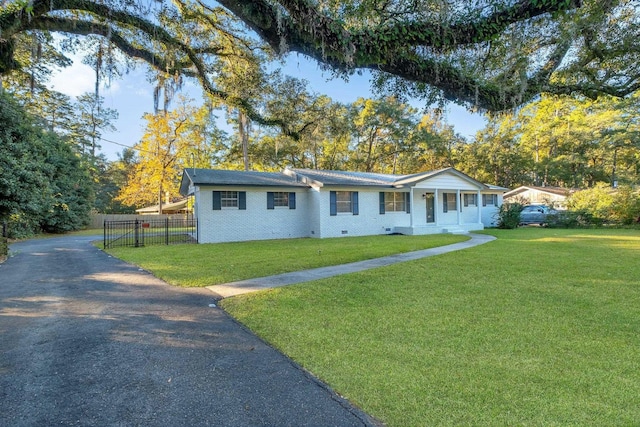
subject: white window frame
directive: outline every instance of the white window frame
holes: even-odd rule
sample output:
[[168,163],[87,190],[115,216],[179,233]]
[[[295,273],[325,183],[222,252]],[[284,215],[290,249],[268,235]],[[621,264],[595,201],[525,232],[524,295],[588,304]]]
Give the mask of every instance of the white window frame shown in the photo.
[[384,192],[384,212],[406,212],[406,198],[405,193],[401,192]]
[[483,205],[486,206],[497,206],[498,202],[498,195],[496,194],[483,194]]
[[456,193],[450,192],[446,192],[448,193],[443,193],[447,196],[445,202],[447,206],[447,212],[454,212],[457,210],[458,206],[457,207],[458,202]]
[[353,191],[336,191],[336,210],[337,214],[353,214],[352,196]]
[[222,209],[239,209],[239,191],[220,191],[220,203]]
[[273,195],[274,208],[289,208],[289,192],[274,192]]
[[464,196],[464,205],[467,206],[478,206],[477,195],[477,193],[465,193]]

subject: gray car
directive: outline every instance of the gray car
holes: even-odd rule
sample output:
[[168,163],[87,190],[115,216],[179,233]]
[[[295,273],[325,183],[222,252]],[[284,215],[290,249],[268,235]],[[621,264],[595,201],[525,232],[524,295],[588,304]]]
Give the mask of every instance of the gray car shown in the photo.
[[522,210],[520,214],[520,224],[524,225],[535,224],[544,225],[547,221],[548,215],[556,214],[556,211],[544,205],[526,205]]

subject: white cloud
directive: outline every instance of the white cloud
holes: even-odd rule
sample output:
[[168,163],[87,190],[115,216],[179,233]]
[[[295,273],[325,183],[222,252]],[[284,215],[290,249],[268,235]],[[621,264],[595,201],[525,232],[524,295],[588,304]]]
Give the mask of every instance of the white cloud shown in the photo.
[[95,71],[90,67],[78,61],[74,61],[73,65],[63,69],[51,78],[51,85],[52,89],[70,96],[75,97],[87,92],[93,92],[95,88]]
[[[49,85],[51,89],[63,93],[72,97],[76,97],[88,92],[93,93],[95,90],[95,70],[89,66],[82,63],[80,57],[72,54],[67,56],[73,59],[73,64],[54,73],[50,81]],[[100,96],[110,95],[114,95],[121,91],[121,86],[117,77],[115,78],[106,84],[102,83],[100,89]]]

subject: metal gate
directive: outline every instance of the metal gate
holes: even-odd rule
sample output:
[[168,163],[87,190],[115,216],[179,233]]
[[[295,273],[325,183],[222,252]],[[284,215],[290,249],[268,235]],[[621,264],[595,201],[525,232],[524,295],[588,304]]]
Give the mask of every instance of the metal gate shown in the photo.
[[165,245],[174,244],[197,243],[197,219],[189,218],[181,218],[171,219],[167,218],[165,219],[142,219],[118,221],[104,221],[104,239],[103,243],[105,249],[117,247],[141,247],[149,245]]

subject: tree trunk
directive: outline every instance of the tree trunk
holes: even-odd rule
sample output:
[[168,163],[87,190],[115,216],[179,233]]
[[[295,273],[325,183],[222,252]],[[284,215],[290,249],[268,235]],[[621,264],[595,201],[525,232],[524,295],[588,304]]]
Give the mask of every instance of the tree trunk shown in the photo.
[[239,110],[238,112],[239,122],[239,132],[241,140],[242,148],[243,152],[244,170],[247,171],[249,170],[248,141],[248,118],[243,112]]

